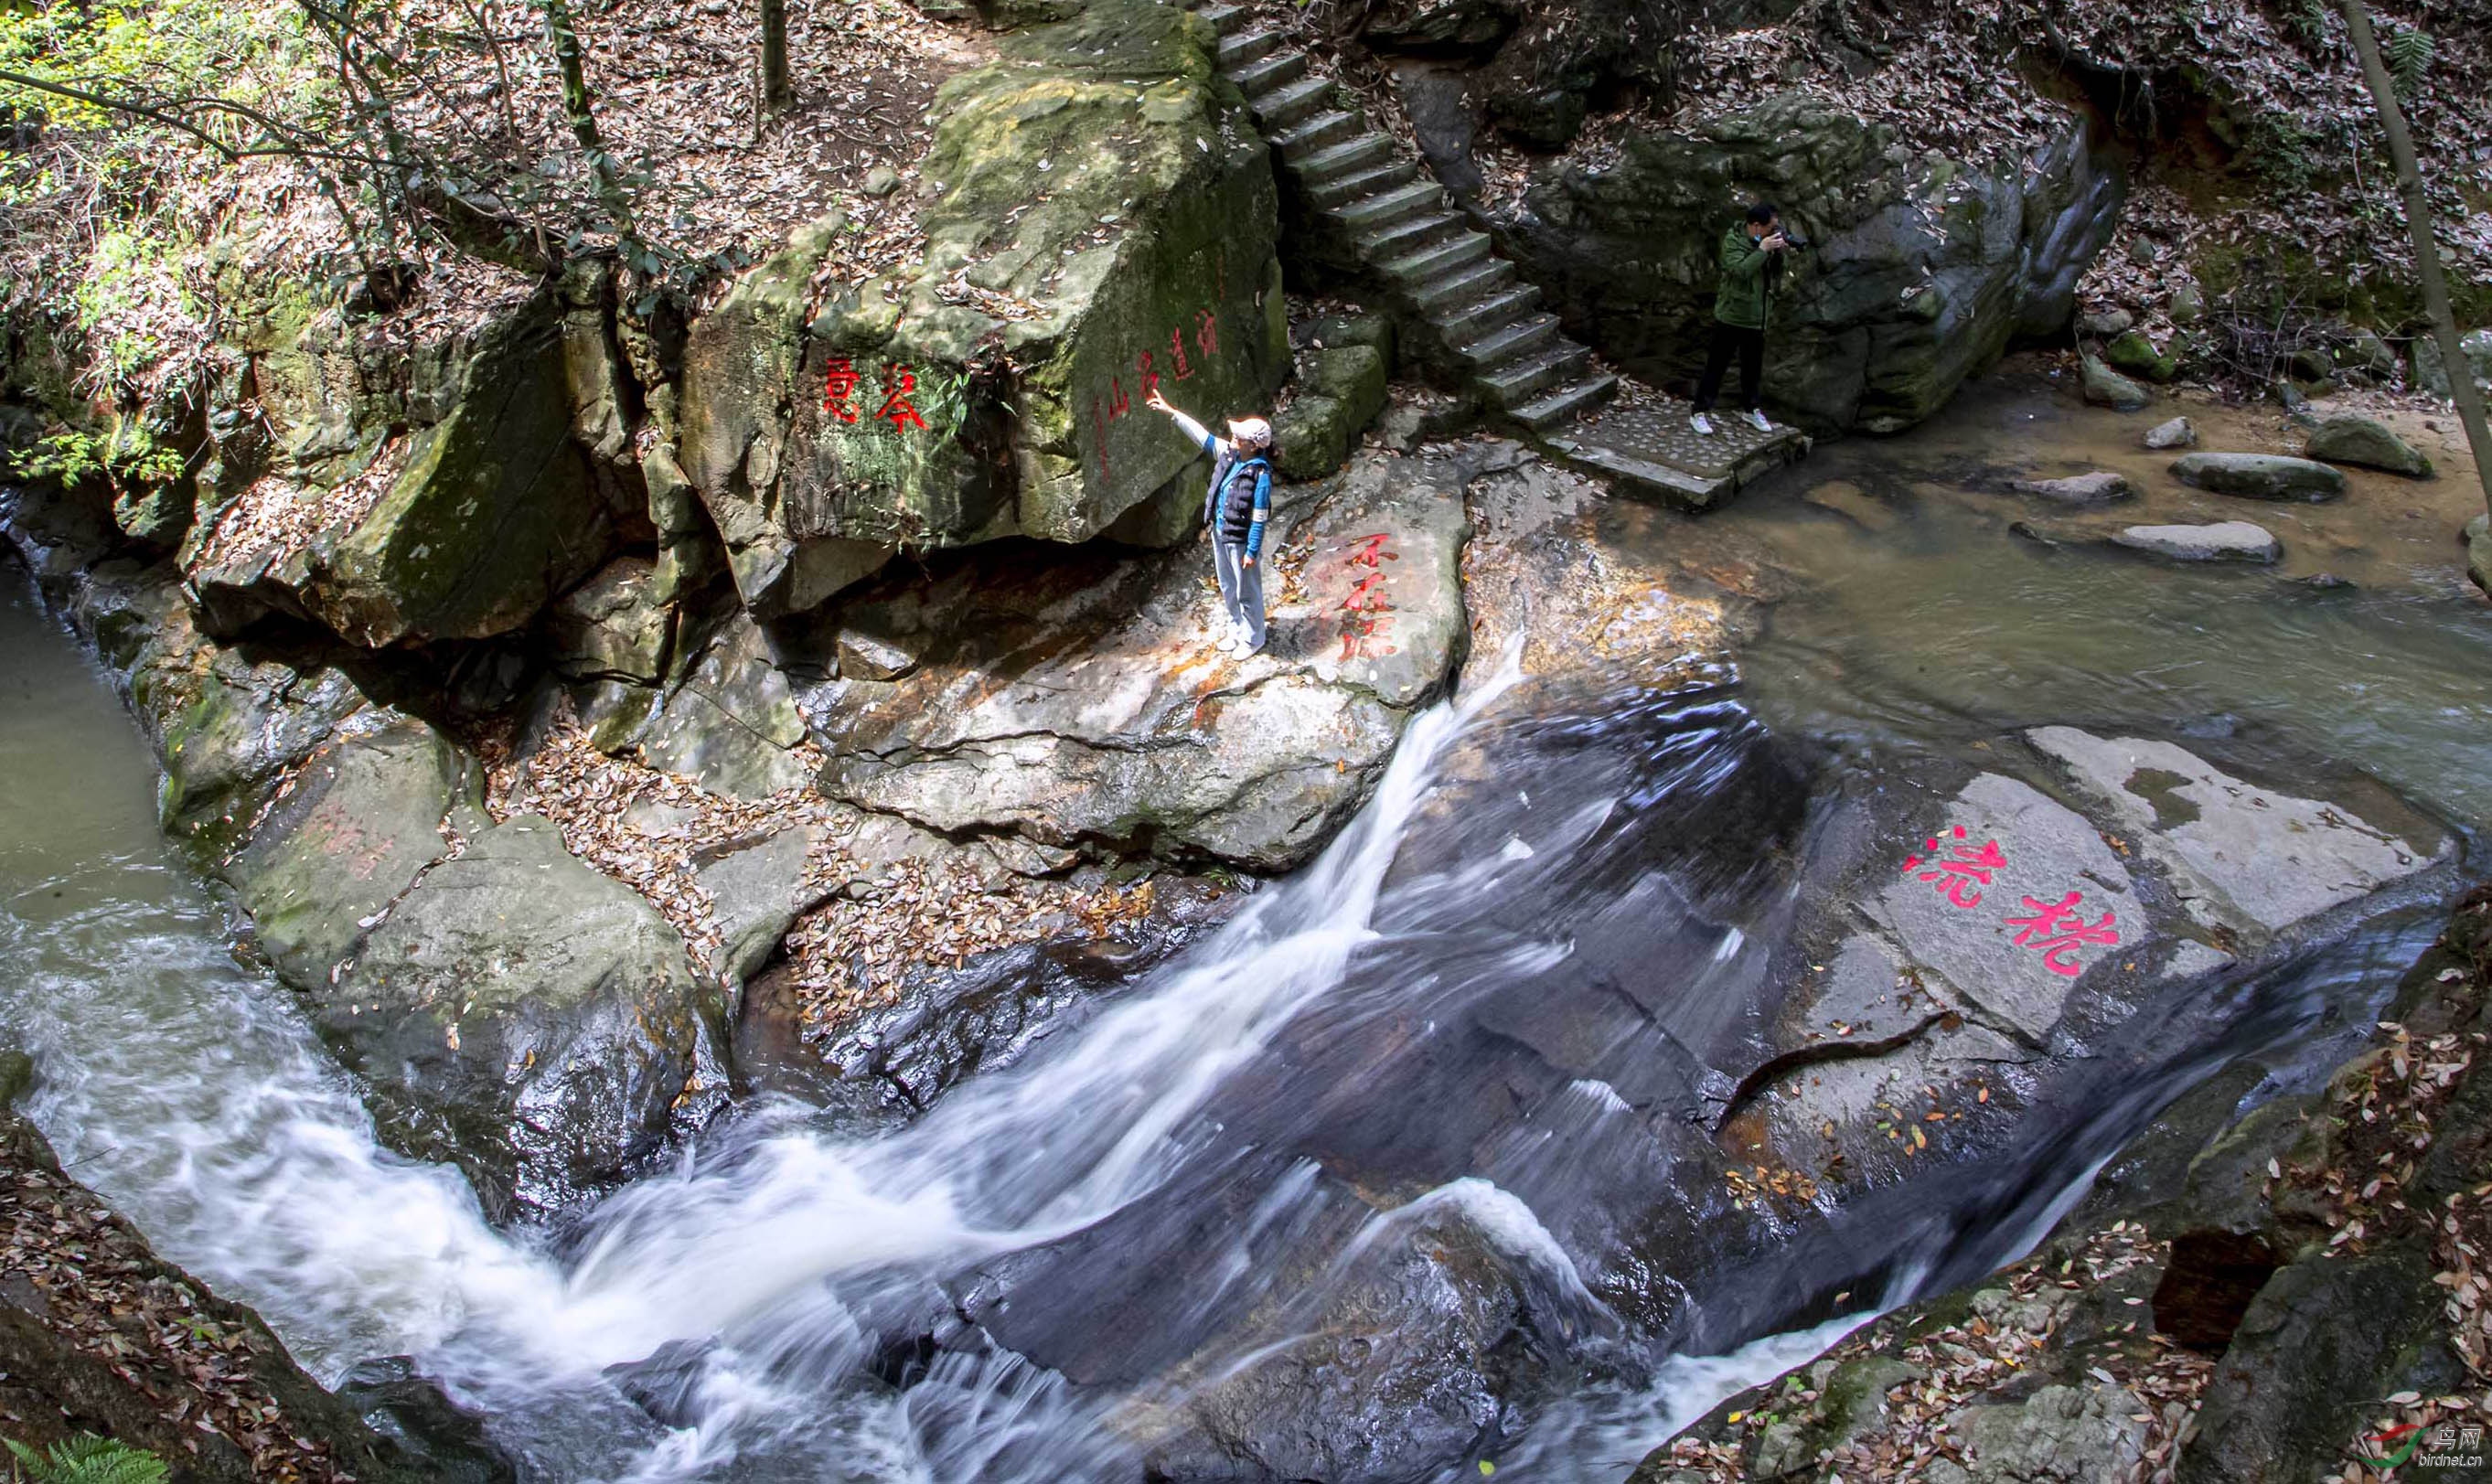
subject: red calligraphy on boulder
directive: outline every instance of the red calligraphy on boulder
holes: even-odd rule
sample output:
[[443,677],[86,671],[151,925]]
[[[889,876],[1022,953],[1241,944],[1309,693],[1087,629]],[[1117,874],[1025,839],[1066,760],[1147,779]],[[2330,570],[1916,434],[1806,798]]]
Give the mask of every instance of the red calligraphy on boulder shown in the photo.
[[849,401],[861,380],[850,359],[840,358],[829,361],[825,379],[823,406],[825,413],[850,424],[857,423],[860,414]]
[[[1943,847],[1941,840],[1934,836],[1925,841],[1924,849],[1934,853],[1927,859],[1919,855],[1908,856],[1902,871],[1933,885],[1939,894],[1959,908],[1972,908],[1979,905],[1983,895],[1977,888],[1991,885],[1994,874],[2008,864],[1996,839],[1989,840],[1977,847],[1962,843],[1950,843],[1946,859],[1934,854]],[[1951,832],[1957,842],[1965,841],[1969,833],[1964,826],[1955,826]]]
[[2117,945],[2120,941],[2114,910],[2106,908],[2098,922],[2087,923],[2081,909],[2082,892],[2072,890],[2056,903],[2045,903],[2029,895],[2021,900],[2032,915],[2004,918],[2005,925],[2019,929],[2014,943],[2042,953],[2044,965],[2056,973],[2073,977],[2083,971],[2071,955],[2088,944]]
[[886,396],[875,415],[877,419],[889,422],[895,432],[914,428],[922,430],[927,426],[908,396],[916,389],[916,380],[909,367],[896,363],[886,368],[885,378]]
[[1378,534],[1356,539],[1344,562],[1346,567],[1364,574],[1355,578],[1349,593],[1339,607],[1345,616],[1341,663],[1365,655],[1367,641],[1391,626],[1392,606],[1381,561],[1398,559],[1398,554],[1385,549],[1389,536]]

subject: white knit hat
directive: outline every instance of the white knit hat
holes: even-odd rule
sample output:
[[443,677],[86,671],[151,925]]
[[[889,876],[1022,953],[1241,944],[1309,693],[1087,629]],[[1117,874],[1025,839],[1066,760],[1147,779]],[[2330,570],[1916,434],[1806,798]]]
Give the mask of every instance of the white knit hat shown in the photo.
[[1244,448],[1261,449],[1268,446],[1272,438],[1272,428],[1268,421],[1261,417],[1248,417],[1229,420],[1228,426],[1232,441]]

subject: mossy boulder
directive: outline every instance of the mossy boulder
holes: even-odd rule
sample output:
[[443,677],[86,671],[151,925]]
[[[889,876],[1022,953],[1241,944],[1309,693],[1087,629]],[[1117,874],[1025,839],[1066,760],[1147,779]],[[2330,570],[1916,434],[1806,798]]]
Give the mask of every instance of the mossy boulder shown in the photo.
[[541,816],[521,816],[476,834],[463,854],[439,862],[359,943],[344,971],[312,989],[315,1027],[365,1083],[382,1140],[413,1157],[453,1161],[466,1172],[492,1217],[549,1212],[623,1177],[663,1141],[677,1102],[721,1090],[710,998],[696,979],[681,937],[640,896],[567,854],[555,825]]
[[2109,366],[2121,372],[2158,383],[2170,382],[2179,372],[2179,358],[2156,347],[2143,332],[2131,329],[2116,337],[2103,348],[2102,357]]
[[182,555],[210,631],[228,635],[273,611],[309,619],[364,647],[490,637],[522,628],[549,599],[596,568],[610,542],[609,509],[593,485],[578,440],[561,302],[547,291],[490,317],[477,330],[407,351],[385,389],[331,343],[327,318],[250,322],[241,334],[246,347],[266,342],[258,402],[276,437],[266,474],[206,505]]
[[2430,459],[2376,419],[2346,413],[2327,419],[2309,435],[2304,452],[2306,458],[2329,462],[2379,469],[2417,478],[2430,478],[2435,470]]
[[2202,452],[2185,455],[2171,465],[2171,472],[2182,483],[2198,489],[2240,497],[2277,501],[2327,501],[2340,496],[2347,486],[2342,472],[2329,465],[2309,460],[2281,456],[2225,452]]
[[2122,193],[2119,171],[2094,152],[2084,124],[2072,118],[2056,138],[2030,154],[1977,165],[1911,151],[1886,129],[1819,98],[1789,92],[1705,120],[1688,130],[1649,130],[1535,173],[1533,184],[1497,224],[1557,311],[1606,355],[1649,379],[1692,382],[1709,336],[1720,237],[1749,199],[1772,199],[1811,248],[1794,254],[1767,314],[1766,398],[1801,425],[1824,429],[1898,430],[1931,415],[1968,375],[1989,365],[2017,338],[2063,331],[2074,315],[2076,280],[2108,238]]
[[2151,396],[2146,389],[2110,368],[2098,357],[2090,354],[2082,357],[2080,368],[2081,393],[2086,401],[2122,411],[2140,410],[2148,404]]
[[804,609],[866,575],[892,549],[952,547],[1015,536],[1077,543],[1100,534],[1173,481],[1202,478],[1197,453],[1141,406],[1151,384],[1206,419],[1256,409],[1287,371],[1272,167],[1264,141],[1204,53],[1209,29],[1179,9],[1138,0],[1097,0],[1077,15],[1005,37],[1003,62],[952,78],[938,95],[936,138],[922,170],[928,248],[923,261],[882,280],[817,292],[814,284],[840,225],[834,219],[798,233],[786,251],[750,273],[692,331],[683,376],[681,463],[724,536],[740,593],[761,617]]
[[1307,353],[1301,393],[1276,421],[1275,466],[1283,478],[1297,481],[1319,478],[1338,470],[1362,431],[1383,408],[1386,400],[1387,369],[1383,353],[1374,345],[1344,341]]

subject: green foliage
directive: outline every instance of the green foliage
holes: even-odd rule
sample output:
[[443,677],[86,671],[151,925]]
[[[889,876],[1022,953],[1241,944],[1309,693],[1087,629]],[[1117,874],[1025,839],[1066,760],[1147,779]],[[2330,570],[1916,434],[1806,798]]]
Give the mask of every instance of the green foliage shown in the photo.
[[101,355],[104,373],[117,377],[133,376],[161,358],[168,348],[147,322],[157,314],[190,312],[171,262],[159,242],[115,228],[100,234],[88,263],[88,272],[72,292],[76,320]]
[[2433,59],[2435,46],[2432,37],[2421,28],[2399,26],[2385,46],[2385,60],[2401,97],[2409,99],[2416,95]]
[[2282,20],[2287,32],[2306,48],[2316,50],[2326,40],[2326,10],[2323,0],[2282,0],[2280,8]]
[[55,1443],[42,1455],[16,1440],[6,1441],[25,1484],[161,1484],[167,1476],[167,1467],[152,1453],[90,1435]]
[[105,474],[124,484],[163,485],[180,477],[186,464],[179,451],[137,431],[119,440],[65,427],[49,432],[22,453],[0,453],[0,470],[15,479],[73,486]]

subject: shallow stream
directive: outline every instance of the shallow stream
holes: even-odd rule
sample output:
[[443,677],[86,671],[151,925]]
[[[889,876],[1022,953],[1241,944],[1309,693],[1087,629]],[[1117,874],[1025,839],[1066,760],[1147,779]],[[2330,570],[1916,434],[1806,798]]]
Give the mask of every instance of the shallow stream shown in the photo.
[[[1447,833],[1428,821],[1434,771],[1490,697],[1476,694],[1415,722],[1377,799],[1315,867],[1256,896],[1237,919],[1012,1071],[973,1082],[901,1134],[857,1140],[777,1104],[610,1201],[555,1253],[490,1230],[456,1174],[378,1152],[360,1106],[282,988],[231,956],[225,909],[155,831],[153,762],[105,683],[11,569],[0,570],[0,1032],[35,1053],[44,1079],[31,1108],[69,1164],[182,1262],[263,1312],[309,1367],[332,1380],[364,1356],[408,1353],[494,1422],[532,1478],[991,1480],[1138,1477],[1099,1385],[1078,1392],[1014,1355],[934,1354],[896,1389],[881,1321],[1038,1262],[1023,1313],[992,1317],[1109,1374],[1097,1315],[1047,1312],[1047,1262],[1072,1232],[1138,1228],[1115,1261],[1147,1261],[1154,1206],[1221,1191],[1232,1216],[1174,1300],[1120,1274],[1120,1299],[1173,1331],[1267,1301],[1301,1241],[1388,1242],[1431,1210],[1457,1207],[1585,1323],[1603,1318],[1553,1231],[1564,1180],[1596,1179],[1602,1089],[1552,1110],[1534,1136],[1583,1146],[1561,1172],[1521,1142],[1381,1217],[1323,1197],[1309,1162],[1281,1155],[1341,1095],[1306,1071],[1331,1035],[1391,1017],[1428,1025],[1479,986],[1532,976],[1559,951],[1520,912],[1470,910],[1558,889],[1617,811],[1702,811],[1759,729],[1741,705],[1714,697],[1652,715],[1586,719],[1513,812]],[[2251,732],[2365,768],[2469,827],[2492,818],[2492,611],[2445,579],[2453,565],[2386,502],[2448,497],[2364,484],[2341,511],[2270,513],[2356,587],[2310,588],[2305,556],[2277,571],[2176,572],[2009,532],[2031,511],[1986,487],[2002,467],[2134,458],[2110,428],[2016,380],[1974,390],[1939,426],[1899,440],[1830,445],[1794,478],[1702,526],[1621,508],[1610,533],[1776,599],[1738,695],[1768,727],[1913,747],[2057,720]],[[2230,1037],[2078,1125],[1971,1230],[1934,1225],[1889,1293],[1965,1279],[2029,1243],[2137,1124],[2227,1054],[2271,1045],[2279,1083],[2310,1075],[2309,1033],[2356,1026],[2434,927],[2426,912],[2387,921],[2268,984]],[[1710,1402],[1829,1343],[1842,1323],[1591,1384],[1538,1414],[1500,1472],[1606,1483]],[[1438,1115],[1423,1108],[1372,1111],[1398,1131]],[[2355,540],[2362,510],[2395,538]],[[2204,498],[2152,491],[2156,512]]]

